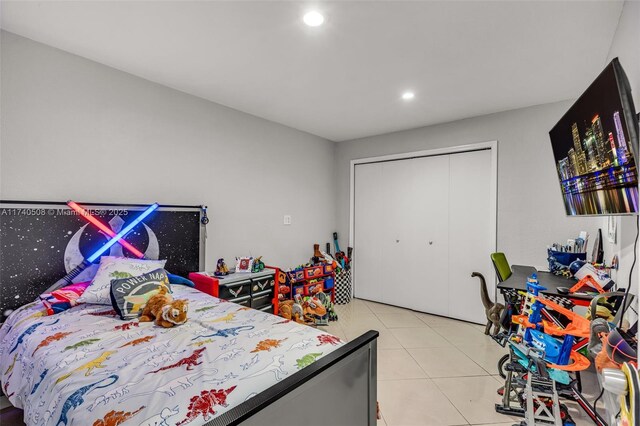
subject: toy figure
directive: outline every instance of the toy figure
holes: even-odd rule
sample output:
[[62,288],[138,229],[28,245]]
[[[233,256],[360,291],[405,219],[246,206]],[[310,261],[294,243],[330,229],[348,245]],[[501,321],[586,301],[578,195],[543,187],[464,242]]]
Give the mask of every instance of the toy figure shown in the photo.
[[307,298],[302,302],[302,306],[305,320],[311,322],[315,323],[316,317],[321,317],[327,314],[327,310],[318,298],[312,296]]
[[223,258],[219,258],[217,262],[216,269],[214,273],[215,276],[225,276],[229,274],[229,270],[225,263]]
[[184,324],[187,320],[188,304],[188,300],[174,300],[170,294],[167,294],[167,288],[162,286],[159,293],[151,297],[145,306],[139,319],[140,322],[152,322],[155,318],[155,324],[166,328],[170,328],[174,326]]
[[492,324],[494,328],[493,335],[497,335],[500,330],[501,324],[501,317],[502,313],[505,309],[504,305],[500,303],[495,303],[491,301],[484,276],[478,272],[474,272],[470,275],[473,277],[477,277],[480,279],[481,289],[481,298],[485,311],[487,322],[485,329],[485,335],[489,335]]
[[251,272],[256,273],[263,271],[265,269],[265,265],[263,261],[261,260],[263,256],[260,256],[254,259]]

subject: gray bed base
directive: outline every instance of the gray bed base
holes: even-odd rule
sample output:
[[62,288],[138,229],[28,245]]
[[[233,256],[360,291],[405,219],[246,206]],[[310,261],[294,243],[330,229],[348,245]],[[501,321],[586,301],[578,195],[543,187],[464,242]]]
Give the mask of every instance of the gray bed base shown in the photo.
[[355,426],[376,424],[377,378],[377,331],[369,331],[312,364],[210,421],[205,426],[241,425],[252,426],[276,425],[281,426]]

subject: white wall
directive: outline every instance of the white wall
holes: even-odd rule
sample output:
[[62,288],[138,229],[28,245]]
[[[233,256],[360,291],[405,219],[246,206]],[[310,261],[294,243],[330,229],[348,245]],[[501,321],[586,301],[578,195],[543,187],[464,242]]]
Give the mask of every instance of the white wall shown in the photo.
[[[338,197],[338,228],[345,234],[348,230],[349,198],[349,163],[351,159],[461,145],[493,140],[498,140],[498,250],[505,252],[510,263],[546,266],[546,247],[556,241],[561,242],[576,236],[580,230],[586,230],[593,235],[600,223],[601,219],[566,217],[556,173],[548,132],[571,104],[565,102],[515,110],[438,125],[339,143],[337,152],[339,188]],[[469,214],[473,214],[473,205],[469,205]]]
[[[618,56],[630,82],[636,111],[640,113],[640,2],[632,1],[625,1],[620,19],[608,57],[607,62]],[[617,253],[620,259],[620,268],[615,277],[616,281],[625,287],[627,286],[629,277],[629,270],[633,261],[633,245],[636,233],[636,217],[627,216],[617,218],[618,228],[618,242],[614,245],[608,245],[607,249],[611,253]],[[640,280],[637,272],[640,266],[636,265],[632,282],[635,282],[635,294],[640,294]]]
[[[335,222],[333,200],[335,186],[333,164],[335,147],[332,142],[197,98],[7,32],[2,32],[1,48],[0,195],[2,199],[138,203],[207,204],[212,220],[208,227],[207,268],[213,268],[218,257],[232,258],[243,255],[263,255],[266,263],[287,267],[306,261],[311,256],[313,243],[329,241]],[[283,226],[283,214],[293,215],[292,226]]]

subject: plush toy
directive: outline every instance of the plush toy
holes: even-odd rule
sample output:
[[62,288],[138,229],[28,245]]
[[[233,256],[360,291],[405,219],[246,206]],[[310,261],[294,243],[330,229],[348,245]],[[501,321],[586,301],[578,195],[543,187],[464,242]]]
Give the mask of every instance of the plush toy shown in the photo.
[[155,318],[155,324],[166,328],[170,328],[174,326],[184,324],[187,320],[188,304],[188,300],[173,300],[172,296],[168,294],[166,287],[162,286],[159,293],[151,297],[145,306],[139,319],[140,322],[152,322]]
[[304,324],[303,316],[304,316],[303,310],[301,305],[292,300],[287,300],[279,303],[279,311],[278,315],[286,319],[295,321],[299,323]]

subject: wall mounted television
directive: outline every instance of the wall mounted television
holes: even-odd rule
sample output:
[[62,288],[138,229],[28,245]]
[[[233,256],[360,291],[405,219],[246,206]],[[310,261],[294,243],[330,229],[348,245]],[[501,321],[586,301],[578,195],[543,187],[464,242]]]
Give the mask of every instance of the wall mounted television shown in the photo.
[[566,213],[571,216],[586,215],[608,215],[635,214],[639,213],[637,157],[638,153],[638,122],[627,77],[617,57],[608,65],[558,122],[549,133]]

